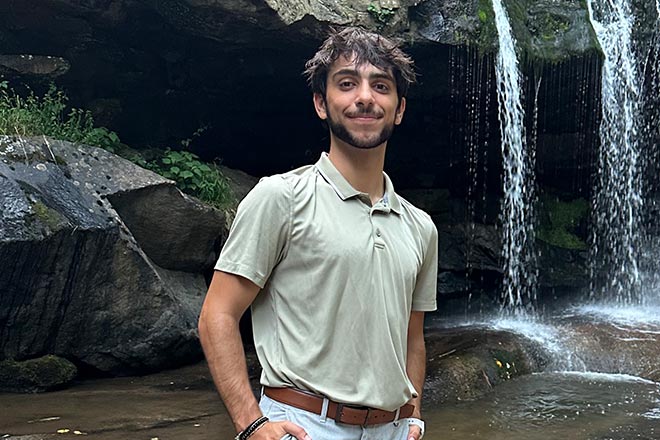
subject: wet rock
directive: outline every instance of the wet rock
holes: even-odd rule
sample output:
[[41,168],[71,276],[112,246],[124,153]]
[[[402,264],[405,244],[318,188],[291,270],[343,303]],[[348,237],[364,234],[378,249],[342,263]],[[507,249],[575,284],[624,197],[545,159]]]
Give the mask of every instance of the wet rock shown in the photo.
[[[655,381],[660,381],[660,366],[657,361],[660,357],[660,325],[652,323],[621,323],[616,321],[616,317],[612,317],[612,322],[605,322],[595,319],[569,317],[564,322],[570,333],[570,350],[566,351],[565,355],[572,369],[580,371],[595,371],[607,373],[616,373],[632,375]],[[621,308],[618,313],[625,314],[625,309]]]
[[597,51],[599,46],[589,21],[588,12],[584,3],[571,0],[505,0],[512,20],[516,38],[523,48],[533,57],[540,59],[552,59],[559,60],[590,51]]
[[[25,359],[45,353],[57,354],[87,367],[113,374],[125,374],[147,372],[191,362],[201,356],[196,327],[198,315],[206,288],[203,272],[211,268],[217,246],[226,232],[224,215],[183,194],[174,187],[172,182],[101,149],[38,138],[16,139],[4,137],[0,142],[0,257],[6,263],[0,276],[0,358]],[[149,208],[154,210],[156,218],[147,215]]]
[[38,358],[19,362],[11,360],[0,361],[0,391],[9,392],[41,392],[63,387],[72,381],[77,376],[77,369],[74,364],[65,359],[56,356],[49,355]]
[[447,402],[475,399],[493,390],[498,384],[522,375],[541,370],[548,362],[541,348],[535,343],[508,332],[476,327],[464,327],[431,331],[426,337],[427,353],[427,376],[423,394],[426,405],[434,406]]

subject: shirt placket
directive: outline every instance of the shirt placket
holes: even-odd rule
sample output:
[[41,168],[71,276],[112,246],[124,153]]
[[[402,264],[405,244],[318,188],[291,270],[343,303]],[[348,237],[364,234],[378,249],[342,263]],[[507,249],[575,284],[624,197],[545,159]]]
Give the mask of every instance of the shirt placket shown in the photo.
[[385,216],[389,214],[390,208],[385,197],[370,208],[370,218],[372,229],[372,234],[374,242],[374,246],[378,249],[385,249],[386,245],[385,238],[385,232],[383,226]]

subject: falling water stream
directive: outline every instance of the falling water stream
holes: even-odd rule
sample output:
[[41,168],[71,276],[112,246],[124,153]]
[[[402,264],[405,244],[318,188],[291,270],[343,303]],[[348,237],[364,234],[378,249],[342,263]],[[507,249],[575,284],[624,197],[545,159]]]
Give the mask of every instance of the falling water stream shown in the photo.
[[519,315],[534,303],[536,291],[536,271],[534,243],[533,208],[535,181],[533,171],[533,157],[527,149],[524,121],[525,117],[522,99],[522,82],[517,59],[514,39],[506,10],[500,0],[493,0],[493,7],[498,35],[499,47],[496,64],[496,72],[503,161],[503,197],[501,211],[501,218],[503,233],[503,297],[505,310]]
[[588,7],[590,19],[605,56],[602,79],[602,121],[600,129],[601,146],[598,161],[596,186],[593,199],[593,215],[592,244],[590,260],[592,265],[592,295],[598,299],[608,297],[622,305],[643,304],[642,277],[639,266],[643,240],[642,210],[644,205],[642,160],[639,140],[640,134],[642,93],[639,69],[633,45],[633,28],[635,17],[629,0],[588,0]]

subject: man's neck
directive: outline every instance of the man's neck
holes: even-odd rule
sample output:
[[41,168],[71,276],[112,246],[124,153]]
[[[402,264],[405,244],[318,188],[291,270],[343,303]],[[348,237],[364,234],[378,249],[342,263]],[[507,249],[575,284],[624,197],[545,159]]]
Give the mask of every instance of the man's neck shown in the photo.
[[373,205],[384,196],[385,186],[383,172],[386,144],[372,149],[361,149],[345,145],[340,146],[332,142],[328,156],[332,163],[347,181],[358,191],[368,194]]

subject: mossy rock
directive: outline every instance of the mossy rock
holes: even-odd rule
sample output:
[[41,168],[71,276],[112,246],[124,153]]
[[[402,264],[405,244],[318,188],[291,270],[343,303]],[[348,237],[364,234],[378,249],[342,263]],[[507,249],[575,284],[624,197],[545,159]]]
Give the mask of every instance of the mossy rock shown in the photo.
[[[554,63],[563,61],[573,56],[592,52],[596,53],[601,50],[589,20],[586,2],[575,0],[503,0],[503,4],[508,16],[519,53],[519,58],[534,65],[537,61]],[[496,51],[498,44],[498,34],[491,0],[477,0],[476,4],[474,33],[464,29],[456,40],[460,43],[477,46],[484,51]]]
[[5,360],[0,362],[0,391],[7,392],[30,393],[42,392],[60,388],[70,383],[77,376],[77,369],[74,364],[67,360],[53,355],[47,355],[39,358],[23,361]]

